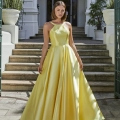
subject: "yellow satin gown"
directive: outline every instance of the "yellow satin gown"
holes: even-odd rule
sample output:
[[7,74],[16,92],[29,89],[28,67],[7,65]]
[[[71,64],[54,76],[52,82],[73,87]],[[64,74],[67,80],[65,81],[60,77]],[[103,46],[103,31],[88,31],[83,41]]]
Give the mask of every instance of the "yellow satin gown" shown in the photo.
[[44,60],[42,73],[38,75],[38,77],[32,91],[24,110],[20,120],[104,120],[104,117],[99,107],[90,87],[84,75],[84,72],[80,70],[79,64],[74,52],[72,48],[70,47],[69,42],[69,31],[67,27],[63,24],[55,24],[51,22],[54,25],[49,34],[50,38],[51,45],[48,51]]

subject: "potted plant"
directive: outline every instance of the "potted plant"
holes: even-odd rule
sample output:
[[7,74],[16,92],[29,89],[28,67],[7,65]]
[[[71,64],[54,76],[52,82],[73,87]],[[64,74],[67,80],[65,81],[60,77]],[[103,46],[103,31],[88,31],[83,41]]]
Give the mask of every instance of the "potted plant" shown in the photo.
[[9,25],[15,25],[18,20],[19,16],[19,14],[22,9],[23,0],[3,0],[3,6],[2,13],[2,17],[4,24]]
[[103,10],[104,22],[105,20],[106,25],[114,25],[114,0],[110,0],[108,1],[109,3],[107,5],[105,10]]
[[89,10],[90,8],[90,14],[89,12],[90,19],[88,20],[88,24],[96,27],[95,31],[94,29],[95,33],[95,39],[98,40],[103,40],[103,31],[102,27],[104,22],[103,17],[102,9],[104,8],[106,1],[104,0],[98,0],[94,3],[91,3]]

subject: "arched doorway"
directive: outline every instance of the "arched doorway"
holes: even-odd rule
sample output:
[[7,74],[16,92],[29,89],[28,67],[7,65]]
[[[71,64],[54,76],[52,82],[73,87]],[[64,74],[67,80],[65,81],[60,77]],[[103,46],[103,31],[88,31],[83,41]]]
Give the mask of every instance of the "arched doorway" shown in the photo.
[[[66,6],[66,8],[68,16],[67,17],[67,21],[72,22],[70,23],[74,26],[77,26],[77,0],[62,0],[65,2]],[[50,21],[51,19],[51,14],[52,8],[54,4],[57,0],[47,0],[47,21]]]

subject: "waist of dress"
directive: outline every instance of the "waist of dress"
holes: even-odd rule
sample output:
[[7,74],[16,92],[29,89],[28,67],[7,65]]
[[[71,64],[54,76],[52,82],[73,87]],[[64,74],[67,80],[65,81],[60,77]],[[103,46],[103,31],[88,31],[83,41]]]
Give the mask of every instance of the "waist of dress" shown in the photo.
[[64,43],[66,44],[51,44],[51,46],[65,46],[70,44],[68,43]]

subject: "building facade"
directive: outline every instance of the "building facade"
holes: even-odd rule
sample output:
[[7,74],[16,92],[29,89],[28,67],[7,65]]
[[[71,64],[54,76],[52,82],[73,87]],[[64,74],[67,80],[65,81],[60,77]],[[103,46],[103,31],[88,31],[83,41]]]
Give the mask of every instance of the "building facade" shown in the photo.
[[[24,0],[24,6],[23,4],[24,9],[23,16],[22,20],[20,22],[22,27],[19,27],[23,29],[20,29],[20,39],[27,39],[31,36],[33,36],[37,33],[39,28],[43,27],[44,23],[51,20],[51,14],[52,8],[54,4],[57,0]],[[92,3],[96,1],[94,0],[62,0],[65,2],[67,9],[67,21],[71,22],[72,25],[78,27],[84,27],[85,29],[85,33],[86,33],[88,37],[94,37],[94,32],[93,27],[89,26],[87,23],[87,22],[89,18],[89,9],[91,1]]]

